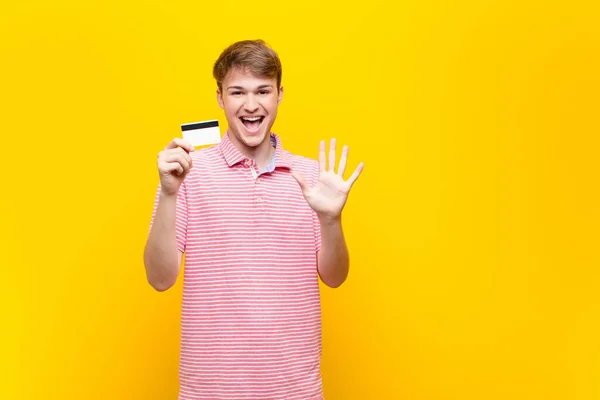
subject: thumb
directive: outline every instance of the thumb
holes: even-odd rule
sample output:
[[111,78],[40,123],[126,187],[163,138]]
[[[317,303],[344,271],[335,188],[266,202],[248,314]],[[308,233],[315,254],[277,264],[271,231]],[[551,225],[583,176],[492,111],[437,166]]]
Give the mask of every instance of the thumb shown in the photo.
[[292,171],[292,175],[294,178],[298,183],[303,192],[305,192],[307,189],[308,191],[308,186],[305,180],[301,174],[297,173],[294,171]]

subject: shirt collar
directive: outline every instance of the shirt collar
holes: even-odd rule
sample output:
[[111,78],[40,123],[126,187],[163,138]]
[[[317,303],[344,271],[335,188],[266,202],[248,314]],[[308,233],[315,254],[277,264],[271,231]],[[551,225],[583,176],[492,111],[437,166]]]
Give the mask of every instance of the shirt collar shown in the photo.
[[[230,139],[227,131],[223,136],[219,146],[221,152],[229,167],[231,167],[247,159],[234,145]],[[280,137],[274,133],[270,133],[271,141],[275,140],[275,152],[274,156],[275,162],[275,168],[284,168],[291,169],[292,165],[288,152],[283,149]]]

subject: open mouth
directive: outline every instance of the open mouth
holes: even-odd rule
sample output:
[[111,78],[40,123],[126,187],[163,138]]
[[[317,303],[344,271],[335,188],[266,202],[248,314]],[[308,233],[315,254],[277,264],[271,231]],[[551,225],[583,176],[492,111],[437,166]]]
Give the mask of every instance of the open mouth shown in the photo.
[[261,124],[265,117],[263,116],[256,116],[250,117],[246,116],[244,117],[240,117],[240,119],[248,131],[252,131],[253,132],[257,131],[260,127]]

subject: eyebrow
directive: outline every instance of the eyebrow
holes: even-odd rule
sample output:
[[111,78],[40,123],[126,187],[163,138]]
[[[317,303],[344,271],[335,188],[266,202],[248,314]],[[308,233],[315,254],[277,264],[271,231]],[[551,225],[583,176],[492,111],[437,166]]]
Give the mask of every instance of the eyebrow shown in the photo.
[[[274,87],[273,86],[269,84],[265,84],[257,87],[257,89],[270,88]],[[227,90],[232,89],[236,89],[243,90],[244,88],[240,86],[229,86],[227,89]]]

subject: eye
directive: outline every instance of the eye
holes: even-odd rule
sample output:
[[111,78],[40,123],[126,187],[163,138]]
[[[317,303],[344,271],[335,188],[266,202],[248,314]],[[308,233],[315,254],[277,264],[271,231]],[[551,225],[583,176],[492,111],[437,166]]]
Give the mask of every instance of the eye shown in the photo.
[[260,93],[258,94],[265,95],[266,95],[270,93],[268,90],[262,90],[258,92]]
[[234,91],[229,93],[232,95],[237,96],[242,94],[242,92],[240,91]]

